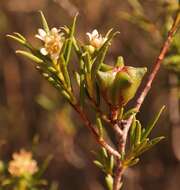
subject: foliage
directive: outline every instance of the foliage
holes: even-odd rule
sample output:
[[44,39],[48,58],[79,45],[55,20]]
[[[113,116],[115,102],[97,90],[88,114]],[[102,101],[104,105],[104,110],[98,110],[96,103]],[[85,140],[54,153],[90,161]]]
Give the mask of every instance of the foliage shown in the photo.
[[[117,160],[120,159],[122,171],[138,163],[140,155],[151,148],[165,137],[158,137],[150,139],[149,135],[157,122],[164,108],[164,106],[147,127],[142,127],[141,123],[137,118],[137,110],[134,108],[127,110],[126,106],[130,100],[134,98],[139,87],[146,72],[147,68],[140,68],[125,66],[122,56],[118,57],[114,65],[107,65],[105,58],[113,39],[120,32],[115,32],[111,28],[104,37],[95,30],[91,33],[87,34],[89,38],[89,44],[81,44],[76,37],[75,34],[77,15],[75,16],[71,27],[65,26],[59,30],[55,28],[50,29],[42,12],[40,12],[43,29],[39,29],[36,37],[40,39],[43,44],[41,48],[34,47],[25,37],[18,33],[7,36],[16,41],[23,46],[27,50],[17,50],[16,53],[26,57],[33,61],[37,70],[51,85],[55,87],[77,112],[80,116],[86,127],[90,129],[96,140],[101,145],[100,152],[96,152],[96,159],[93,163],[97,166],[105,173],[105,178],[108,188],[112,190],[115,176],[115,168],[118,164]],[[116,150],[104,140],[110,135],[106,131],[106,125],[107,123],[114,132],[119,134],[119,138],[124,138],[122,133],[124,124],[131,118],[133,119],[129,136],[130,141],[130,145],[127,150]],[[86,115],[86,107],[88,101],[94,109],[97,116],[96,124],[95,128],[92,123]],[[142,12],[140,4],[136,1],[130,1],[133,5],[138,7],[137,14],[141,16]],[[103,101],[108,111],[102,111]],[[75,60],[73,52],[76,54],[78,61]],[[78,95],[74,92],[78,86]],[[78,65],[72,65],[76,62]]]

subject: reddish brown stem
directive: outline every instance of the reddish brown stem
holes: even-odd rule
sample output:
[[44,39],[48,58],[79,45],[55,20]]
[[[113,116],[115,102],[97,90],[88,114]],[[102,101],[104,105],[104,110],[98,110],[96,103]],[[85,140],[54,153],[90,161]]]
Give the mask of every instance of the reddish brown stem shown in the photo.
[[122,179],[123,171],[123,167],[121,161],[122,160],[118,160],[117,162],[117,166],[115,172],[114,179],[113,190],[116,189],[114,190],[119,190],[121,188],[122,184]]
[[112,128],[117,136],[121,136],[122,135],[122,131],[119,127],[117,123],[117,114],[118,110],[116,109],[117,110],[112,109],[111,112],[110,117],[109,117],[103,113],[99,107],[97,105],[95,101],[91,98],[90,99],[92,104],[96,110],[100,117],[100,118],[106,122],[111,126],[112,126]]
[[84,124],[92,133],[96,141],[100,146],[105,148],[108,152],[109,154],[114,156],[114,157],[118,159],[120,156],[120,154],[101,137],[100,137],[98,133],[86,115],[81,109],[79,105],[74,105],[72,104],[73,107],[79,115],[82,120]]
[[167,39],[164,44],[164,45],[161,50],[161,51],[155,63],[151,73],[149,76],[148,80],[145,86],[138,99],[137,98],[137,103],[135,107],[137,110],[138,112],[140,108],[151,87],[151,85],[156,75],[160,68],[162,61],[163,61],[166,54],[168,50],[173,39],[174,33],[174,31],[170,31]]
[[103,120],[109,124],[111,124],[111,121],[108,116],[103,113],[100,108],[96,103],[96,101],[92,98],[90,98],[90,101],[92,105],[101,118]]
[[[152,70],[151,73],[148,78],[147,82],[140,95],[138,99],[135,107],[137,111],[139,111],[151,87],[152,83],[156,76],[158,72],[166,54],[170,46],[173,39],[173,37],[176,32],[178,28],[178,25],[177,20],[179,16],[179,14],[178,14],[171,29],[168,34],[167,38],[162,47],[160,53],[155,62]],[[133,116],[131,116],[126,122],[123,127],[123,135],[121,139],[119,140],[121,141],[119,144],[119,152],[124,151],[127,139],[128,132],[130,128],[132,122]],[[116,169],[115,172],[113,187],[113,190],[119,190],[122,178],[123,172],[123,168],[121,165],[121,160],[119,159],[117,163]]]

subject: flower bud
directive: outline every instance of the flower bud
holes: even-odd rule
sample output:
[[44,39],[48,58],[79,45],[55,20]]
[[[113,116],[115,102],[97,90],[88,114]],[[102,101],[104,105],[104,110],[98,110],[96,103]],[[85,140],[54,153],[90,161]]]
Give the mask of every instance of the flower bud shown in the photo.
[[93,54],[95,50],[95,49],[92,45],[89,45],[85,46],[85,47],[90,54]]
[[97,76],[97,82],[101,91],[102,95],[107,103],[113,107],[122,107],[126,105],[135,95],[138,88],[141,83],[143,77],[147,70],[146,68],[138,68],[127,66],[124,66],[120,67],[116,67],[109,71],[104,72],[102,71],[98,71]]

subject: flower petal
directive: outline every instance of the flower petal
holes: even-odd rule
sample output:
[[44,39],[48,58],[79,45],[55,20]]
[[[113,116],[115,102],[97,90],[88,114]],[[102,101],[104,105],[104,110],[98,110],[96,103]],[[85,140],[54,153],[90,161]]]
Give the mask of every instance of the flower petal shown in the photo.
[[91,33],[87,32],[86,34],[88,37],[90,42],[92,40],[92,36]]
[[35,37],[43,41],[46,39],[38,34],[36,34]]
[[54,26],[51,30],[52,33],[54,34],[58,34],[59,31],[61,31],[56,28]]
[[40,51],[42,55],[48,55],[48,53],[46,49],[47,48],[41,48]]
[[97,30],[95,28],[92,32],[92,37],[98,38],[99,34]]
[[44,37],[48,34],[45,32],[46,31],[40,28],[39,30],[38,28],[38,32],[41,37]]

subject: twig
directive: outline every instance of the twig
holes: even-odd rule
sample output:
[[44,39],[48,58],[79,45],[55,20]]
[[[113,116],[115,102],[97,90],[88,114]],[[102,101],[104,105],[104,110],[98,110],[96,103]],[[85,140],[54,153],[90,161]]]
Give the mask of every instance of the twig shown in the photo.
[[[161,65],[167,52],[168,51],[172,41],[175,34],[178,29],[177,18],[178,20],[179,15],[180,14],[178,14],[172,26],[172,27],[169,32],[167,38],[162,47],[160,53],[155,62],[151,72],[149,76],[146,84],[136,102],[135,108],[137,111],[137,113],[140,109],[151,87],[152,83],[156,76],[158,71],[159,71]],[[124,130],[127,135],[128,132],[132,122],[133,116],[131,116],[127,121],[126,125],[124,126]]]
[[117,121],[116,117],[115,119],[111,116],[113,115],[112,113],[112,109],[111,112],[110,117],[109,117],[103,113],[99,107],[97,105],[95,101],[91,98],[90,97],[90,101],[98,113],[102,120],[103,120],[109,124],[111,126],[115,133],[118,137],[122,136],[122,130],[120,129],[118,123],[117,125]]
[[93,98],[89,97],[90,102],[101,118],[103,120],[109,124],[111,123],[110,117],[109,119],[108,116],[102,112],[99,106],[97,106],[97,105]]
[[116,168],[114,177],[113,190],[119,190],[121,188],[122,184],[122,178],[124,170],[122,164],[121,160],[119,159],[117,162],[117,167]]
[[[148,78],[147,82],[140,95],[135,106],[136,110],[139,111],[149,91],[151,87],[152,83],[156,76],[158,71],[159,71],[161,65],[167,52],[168,51],[174,36],[178,28],[180,17],[180,13],[178,12],[172,27],[169,32],[167,38],[162,47],[159,55],[156,60],[154,64],[154,66]],[[131,116],[126,122],[123,126],[123,135],[121,139],[119,139],[119,150],[117,150],[121,153],[124,152],[124,151],[126,144],[128,132],[130,128],[132,121],[132,120],[134,116]],[[123,166],[121,165],[121,161],[120,158],[117,162],[117,164],[115,172],[113,187],[113,190],[119,190],[123,173]]]
[[72,104],[71,104],[76,111],[77,112],[84,123],[84,124],[92,133],[96,141],[100,146],[105,148],[108,152],[109,154],[114,156],[114,157],[118,159],[120,156],[120,154],[101,137],[96,130],[92,124],[87,117],[85,113],[81,110],[80,106]]
[[135,107],[138,112],[140,108],[151,87],[151,85],[156,75],[160,68],[161,64],[162,63],[167,52],[173,39],[173,37],[177,29],[173,27],[172,28],[169,33],[167,39],[164,44],[156,61],[152,70],[151,74],[150,74],[147,82],[145,86],[138,99],[137,98],[137,103]]

